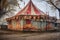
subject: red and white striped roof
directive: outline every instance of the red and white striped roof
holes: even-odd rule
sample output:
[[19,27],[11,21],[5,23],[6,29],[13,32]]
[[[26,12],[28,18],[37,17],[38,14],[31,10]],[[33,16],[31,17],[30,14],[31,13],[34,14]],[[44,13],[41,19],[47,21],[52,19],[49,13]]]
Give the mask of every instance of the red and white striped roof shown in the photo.
[[20,11],[16,14],[19,15],[44,15],[45,13],[40,10],[35,6],[31,0],[30,0],[28,4]]

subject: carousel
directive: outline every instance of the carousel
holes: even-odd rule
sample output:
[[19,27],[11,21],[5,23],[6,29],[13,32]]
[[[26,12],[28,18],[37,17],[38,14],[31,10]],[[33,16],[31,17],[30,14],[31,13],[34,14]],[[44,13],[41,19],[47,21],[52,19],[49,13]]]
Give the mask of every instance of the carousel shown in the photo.
[[6,19],[8,23],[8,29],[13,30],[26,31],[43,31],[50,30],[54,30],[55,23],[53,23],[57,20],[56,19],[55,17],[51,17],[37,8],[33,3],[31,0],[30,0],[28,4],[20,11],[14,16]]

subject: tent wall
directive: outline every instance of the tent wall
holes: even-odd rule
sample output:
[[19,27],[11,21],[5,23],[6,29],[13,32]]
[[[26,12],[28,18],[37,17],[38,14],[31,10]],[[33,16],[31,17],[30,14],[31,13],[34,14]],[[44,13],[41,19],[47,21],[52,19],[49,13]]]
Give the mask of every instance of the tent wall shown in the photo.
[[[43,31],[50,30],[54,29],[55,25],[54,22],[48,22],[52,20],[49,20],[51,19],[47,20],[43,18],[44,16],[41,18],[37,18],[37,16],[36,15],[30,16],[31,15],[28,16],[24,15],[26,16],[22,15],[24,16],[17,16],[14,20],[13,18],[9,20],[11,21],[8,21],[8,29],[16,30],[25,31],[25,30],[28,31]],[[39,17],[40,17],[40,16],[39,15]]]

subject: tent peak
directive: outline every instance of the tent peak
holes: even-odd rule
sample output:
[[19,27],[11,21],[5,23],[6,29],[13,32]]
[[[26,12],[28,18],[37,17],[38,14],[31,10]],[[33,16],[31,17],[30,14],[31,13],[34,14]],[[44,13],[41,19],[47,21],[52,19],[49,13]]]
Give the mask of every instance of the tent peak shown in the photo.
[[42,15],[40,14],[44,15],[44,12],[43,12],[36,7],[32,1],[33,0],[29,0],[28,4],[20,11],[16,14],[19,15]]

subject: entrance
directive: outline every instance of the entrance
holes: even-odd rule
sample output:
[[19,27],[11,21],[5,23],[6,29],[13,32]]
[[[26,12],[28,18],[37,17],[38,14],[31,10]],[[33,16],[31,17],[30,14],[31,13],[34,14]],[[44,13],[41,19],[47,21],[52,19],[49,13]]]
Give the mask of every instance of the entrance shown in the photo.
[[30,24],[31,22],[31,20],[27,19],[26,20],[26,24]]
[[24,22],[23,30],[26,31],[31,31],[31,20],[30,19],[26,19]]

